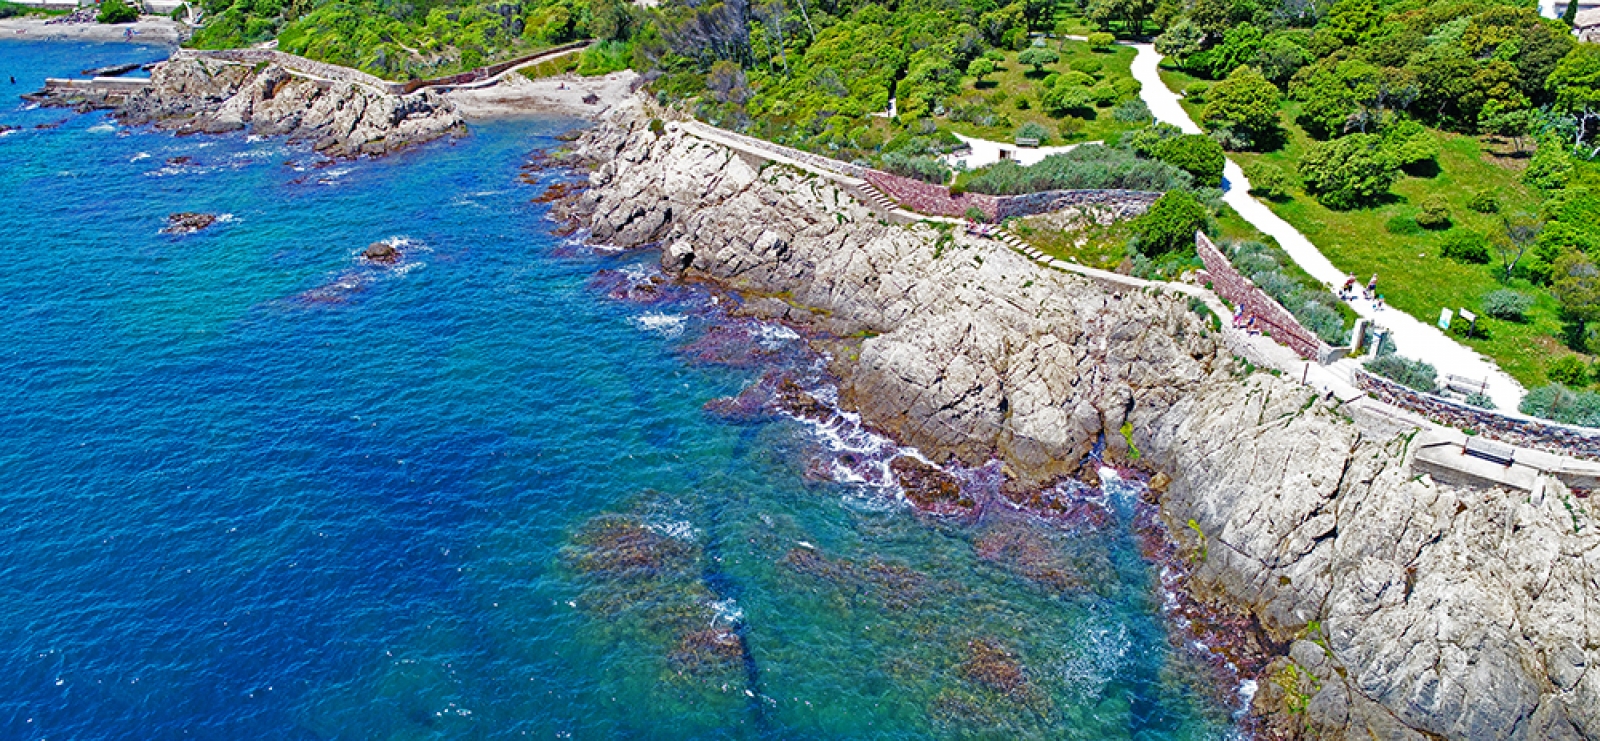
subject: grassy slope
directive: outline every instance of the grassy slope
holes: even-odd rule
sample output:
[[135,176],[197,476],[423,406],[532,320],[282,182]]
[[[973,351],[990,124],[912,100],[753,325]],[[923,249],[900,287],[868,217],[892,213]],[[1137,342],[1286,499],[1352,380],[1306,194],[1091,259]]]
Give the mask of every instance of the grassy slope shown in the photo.
[[[971,78],[964,80],[962,95],[947,103],[947,107],[967,105],[997,98],[997,93],[1004,93],[1004,101],[989,104],[996,112],[1010,119],[1010,125],[977,126],[966,122],[948,122],[949,129],[964,135],[999,141],[1012,141],[1016,128],[1029,121],[1043,124],[1054,132],[1059,130],[1063,119],[1052,118],[1039,109],[1038,98],[1044,76],[1050,72],[1067,73],[1073,60],[1091,57],[1102,62],[1101,80],[1112,81],[1131,77],[1130,67],[1135,53],[1132,48],[1117,46],[1103,52],[1095,52],[1085,42],[1067,41],[1061,47],[1060,63],[1046,69],[1045,74],[1034,74],[1031,67],[1016,62],[1017,52],[1007,52],[1007,62],[999,66],[1000,70],[986,78],[984,86],[979,88]],[[1113,118],[1109,107],[1095,109],[1095,118],[1084,120],[1081,131],[1069,137],[1056,137],[1046,144],[1057,145],[1065,143],[1102,140],[1121,132],[1137,129],[1140,125],[1120,123]],[[1027,98],[1031,105],[1030,110],[1020,110],[1016,104],[1021,98]]]
[[[1455,337],[1495,360],[1505,370],[1528,387],[1545,384],[1545,366],[1555,358],[1568,353],[1556,337],[1562,329],[1556,302],[1548,291],[1518,280],[1509,286],[1537,299],[1526,323],[1507,322],[1480,316],[1483,295],[1506,286],[1496,279],[1496,266],[1465,265],[1440,257],[1443,231],[1409,235],[1392,234],[1385,226],[1392,217],[1416,215],[1416,204],[1429,195],[1441,195],[1449,202],[1453,224],[1488,234],[1500,228],[1499,216],[1474,213],[1464,205],[1476,190],[1491,190],[1501,201],[1504,213],[1537,212],[1542,196],[1521,184],[1519,160],[1486,154],[1484,143],[1475,137],[1436,132],[1441,144],[1438,174],[1431,177],[1404,177],[1391,189],[1394,199],[1375,207],[1340,212],[1325,207],[1301,191],[1284,202],[1267,202],[1273,211],[1307,236],[1341,270],[1356,274],[1363,283],[1376,272],[1385,302],[1425,322],[1436,323],[1441,308],[1465,308],[1480,314],[1478,338]],[[1314,142],[1294,121],[1296,103],[1285,103],[1282,116],[1289,135],[1286,147],[1271,153],[1229,153],[1246,169],[1255,163],[1270,164],[1290,173]],[[1181,90],[1200,79],[1163,67],[1162,79],[1170,88]],[[1199,105],[1183,102],[1192,117],[1198,117]]]

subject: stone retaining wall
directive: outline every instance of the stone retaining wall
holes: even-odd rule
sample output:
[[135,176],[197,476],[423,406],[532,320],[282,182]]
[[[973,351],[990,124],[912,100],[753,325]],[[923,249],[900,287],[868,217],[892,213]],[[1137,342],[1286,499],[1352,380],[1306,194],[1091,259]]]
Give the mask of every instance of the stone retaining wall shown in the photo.
[[1245,317],[1254,317],[1258,328],[1267,333],[1277,342],[1291,349],[1304,358],[1321,362],[1332,355],[1332,349],[1306,328],[1284,307],[1237,271],[1228,259],[1203,233],[1197,232],[1195,239],[1197,252],[1205,266],[1203,278],[1216,293],[1235,305],[1243,307]]
[[825,157],[706,124],[698,121],[692,121],[685,124],[691,128],[702,127],[714,135],[734,141],[754,153],[765,153],[782,157],[806,164],[819,169],[861,180],[868,180],[869,169],[839,160]]
[[1118,218],[1143,214],[1163,194],[1154,192],[1123,190],[1056,190],[1022,195],[997,197],[996,213],[991,218],[996,221],[1083,206],[1095,206],[1109,208],[1117,213]]
[[1439,424],[1463,430],[1473,430],[1485,436],[1519,446],[1587,460],[1600,460],[1600,429],[1578,427],[1529,418],[1510,416],[1412,389],[1357,368],[1354,372],[1354,380],[1359,388],[1384,402],[1419,414]]

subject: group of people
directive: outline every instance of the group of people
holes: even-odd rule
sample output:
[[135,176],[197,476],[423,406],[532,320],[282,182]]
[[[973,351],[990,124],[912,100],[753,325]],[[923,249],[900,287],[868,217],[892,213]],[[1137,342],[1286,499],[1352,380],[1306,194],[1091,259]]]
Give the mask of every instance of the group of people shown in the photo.
[[[1364,288],[1360,288],[1360,297],[1374,302],[1374,310],[1382,310],[1384,306],[1384,299],[1377,291],[1378,276],[1374,273]],[[1358,297],[1358,278],[1353,274],[1349,274],[1339,293],[1340,300],[1353,301]]]
[[1235,307],[1232,320],[1233,327],[1236,329],[1241,329],[1245,331],[1250,335],[1257,335],[1261,334],[1261,330],[1257,326],[1257,320],[1253,313],[1247,317],[1244,312],[1244,306],[1241,304]]

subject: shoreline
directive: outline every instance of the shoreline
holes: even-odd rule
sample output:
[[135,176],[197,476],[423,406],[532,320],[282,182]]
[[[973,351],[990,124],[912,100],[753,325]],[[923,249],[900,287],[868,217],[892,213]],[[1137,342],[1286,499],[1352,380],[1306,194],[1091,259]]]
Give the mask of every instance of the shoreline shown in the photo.
[[466,120],[488,120],[546,115],[566,115],[593,121],[631,98],[639,76],[630,69],[597,77],[582,77],[572,73],[533,80],[513,71],[493,84],[476,88],[460,88],[447,91],[443,94],[456,108],[460,115]]
[[1175,549],[1195,565],[1183,587],[1196,603],[1235,608],[1258,624],[1278,652],[1259,676],[1251,713],[1273,737],[1507,739],[1600,737],[1600,674],[1583,670],[1599,661],[1600,616],[1584,612],[1586,575],[1558,554],[1600,554],[1600,523],[1554,478],[1533,493],[1445,484],[1412,467],[1418,424],[1379,415],[1243,363],[1172,290],[1120,288],[1042,268],[1002,246],[922,225],[893,226],[846,190],[801,171],[702,137],[644,103],[614,115],[581,137],[572,154],[590,167],[590,187],[557,210],[588,223],[592,240],[630,249],[659,245],[663,269],[677,280],[717,280],[747,296],[752,315],[792,321],[855,340],[840,363],[842,407],[934,460],[972,466],[995,461],[1024,487],[1073,474],[1099,439],[1109,460],[1160,473],[1150,482]]
[[[77,23],[69,24],[46,24],[49,19],[34,16],[0,19],[0,40],[43,41],[62,41],[84,43],[122,43],[161,46],[176,49],[188,32],[188,27],[175,21],[154,16],[142,16],[138,22],[123,24]],[[130,29],[136,33],[131,39],[125,35]]]

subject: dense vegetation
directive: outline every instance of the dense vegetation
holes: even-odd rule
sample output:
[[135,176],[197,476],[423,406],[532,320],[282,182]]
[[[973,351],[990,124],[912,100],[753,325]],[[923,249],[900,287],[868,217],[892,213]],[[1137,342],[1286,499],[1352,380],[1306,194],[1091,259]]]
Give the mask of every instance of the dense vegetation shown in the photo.
[[1471,310],[1481,316],[1473,333],[1458,321],[1451,332],[1496,360],[1527,385],[1558,381],[1577,389],[1596,382],[1595,373],[1573,374],[1571,367],[1590,368],[1600,345],[1600,175],[1593,161],[1600,144],[1600,47],[1577,43],[1564,21],[1540,18],[1531,4],[1488,0],[1339,0],[1325,7],[1244,0],[1199,0],[1165,18],[1157,48],[1169,55],[1168,84],[1187,92],[1185,105],[1219,142],[1235,151],[1255,191],[1347,271],[1382,274],[1380,289],[1390,304],[1431,323],[1442,308]]
[[354,67],[391,79],[419,79],[451,74],[549,46],[584,38],[616,39],[629,33],[636,12],[619,0],[531,0],[526,2],[429,0],[398,2],[391,0],[335,0],[320,2],[301,0],[199,0],[207,19],[190,43],[201,48],[231,48],[277,38],[281,49],[322,61]]

